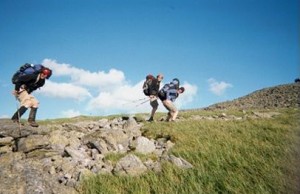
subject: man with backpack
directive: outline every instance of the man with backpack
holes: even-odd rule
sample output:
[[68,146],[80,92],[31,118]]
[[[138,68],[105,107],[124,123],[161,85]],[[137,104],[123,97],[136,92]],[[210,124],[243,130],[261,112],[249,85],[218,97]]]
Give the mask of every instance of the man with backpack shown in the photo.
[[176,78],[175,78],[169,83],[164,85],[162,89],[159,91],[158,96],[162,102],[165,108],[169,111],[168,114],[167,121],[175,121],[176,117],[177,119],[178,111],[174,103],[178,96],[185,91],[185,89],[184,87],[180,87],[179,89],[179,80]]
[[21,67],[20,70],[15,73],[12,79],[13,84],[15,84],[15,89],[13,92],[13,94],[20,103],[20,107],[11,118],[15,122],[20,122],[21,117],[27,110],[29,108],[31,109],[29,114],[28,121],[29,125],[33,127],[38,127],[39,125],[35,122],[36,118],[36,115],[39,103],[38,101],[31,93],[45,84],[45,79],[49,79],[52,74],[52,70],[48,68],[41,65],[33,65],[27,63]]
[[160,82],[163,80],[163,76],[164,75],[160,74],[155,78],[153,77],[155,76],[149,75],[146,77],[146,81],[144,82],[143,87],[144,94],[150,98],[150,104],[152,108],[150,117],[147,121],[151,122],[154,121],[154,116],[159,104],[158,105],[157,98],[160,86]]

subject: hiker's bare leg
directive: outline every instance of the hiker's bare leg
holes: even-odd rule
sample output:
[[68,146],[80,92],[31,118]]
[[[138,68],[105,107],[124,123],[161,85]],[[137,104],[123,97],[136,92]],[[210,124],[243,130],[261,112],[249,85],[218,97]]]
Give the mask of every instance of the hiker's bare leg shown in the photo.
[[175,121],[177,117],[178,113],[178,111],[174,111],[176,112],[173,112],[172,116],[172,120]]

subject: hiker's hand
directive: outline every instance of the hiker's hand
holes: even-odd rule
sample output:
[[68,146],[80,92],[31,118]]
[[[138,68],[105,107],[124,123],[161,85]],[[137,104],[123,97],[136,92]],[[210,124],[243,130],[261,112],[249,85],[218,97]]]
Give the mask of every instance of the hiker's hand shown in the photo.
[[151,95],[149,96],[150,98],[150,102],[152,102],[156,100],[157,99],[155,95]]
[[15,97],[16,96],[18,95],[18,92],[15,90],[13,90],[12,93]]

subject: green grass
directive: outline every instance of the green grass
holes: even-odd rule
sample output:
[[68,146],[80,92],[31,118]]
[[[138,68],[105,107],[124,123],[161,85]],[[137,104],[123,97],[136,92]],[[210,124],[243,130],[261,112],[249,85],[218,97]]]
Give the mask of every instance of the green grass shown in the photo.
[[[297,169],[299,158],[300,127],[299,118],[299,110],[291,109],[280,110],[281,114],[271,119],[252,119],[236,121],[208,120],[186,120],[174,123],[161,122],[151,123],[145,123],[142,129],[144,135],[152,138],[167,137],[171,139],[175,143],[175,147],[171,149],[172,154],[182,157],[194,165],[194,168],[186,170],[179,169],[167,162],[163,164],[162,172],[158,173],[150,172],[144,175],[137,177],[119,177],[111,175],[99,175],[91,177],[87,177],[83,180],[80,188],[81,193],[90,194],[98,194],[102,193],[109,194],[133,194],[156,193],[160,194],[179,193],[184,193],[188,194],[195,193],[264,193],[295,193],[299,192],[299,188],[297,184],[299,180],[299,169]],[[183,112],[180,116],[183,118],[188,118],[195,114],[208,116],[220,113],[214,112],[194,111],[192,112]],[[225,113],[240,115],[240,112],[234,113]],[[109,156],[113,158],[119,157]]]
[[[38,123],[42,125],[53,124],[57,124],[70,123],[74,122],[91,121],[99,121],[101,119],[107,119],[112,120],[112,119],[124,116],[129,116],[127,115],[119,115],[101,116],[86,116],[82,115],[80,116],[69,118],[64,118],[54,119],[38,120]],[[23,119],[23,121],[27,121],[25,120]]]

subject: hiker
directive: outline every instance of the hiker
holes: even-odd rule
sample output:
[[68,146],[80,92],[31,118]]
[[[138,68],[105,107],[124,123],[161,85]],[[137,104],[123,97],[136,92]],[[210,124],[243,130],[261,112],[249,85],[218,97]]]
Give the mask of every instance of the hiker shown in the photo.
[[[23,73],[27,69],[35,66],[27,64],[26,64],[21,67],[19,71],[13,76],[13,82],[15,85],[15,89],[12,93],[20,103],[20,107],[14,114],[11,119],[15,122],[19,123],[21,117],[27,110],[29,108],[31,109],[29,114],[28,121],[29,125],[33,127],[37,127],[39,126],[36,122],[36,115],[39,104],[39,102],[31,93],[45,84],[45,79],[50,79],[48,78],[52,75],[52,71],[50,69],[40,65],[41,66],[39,70],[35,72],[34,71],[30,73],[27,74]],[[23,72],[19,73],[21,72],[23,66]]]
[[174,103],[178,96],[185,91],[185,88],[183,87],[179,87],[179,80],[176,78],[174,78],[169,84],[165,84],[163,88],[159,91],[158,96],[162,102],[165,108],[169,111],[168,114],[166,121],[175,121],[177,117],[178,113],[178,111]]
[[160,83],[163,79],[163,75],[159,73],[155,79],[152,75],[148,75],[146,78],[146,80],[143,85],[144,94],[147,96],[149,96],[150,102],[150,104],[152,108],[150,118],[146,121],[152,122],[154,121],[154,117],[155,113],[158,108],[159,105],[157,99],[158,94],[160,86]]

